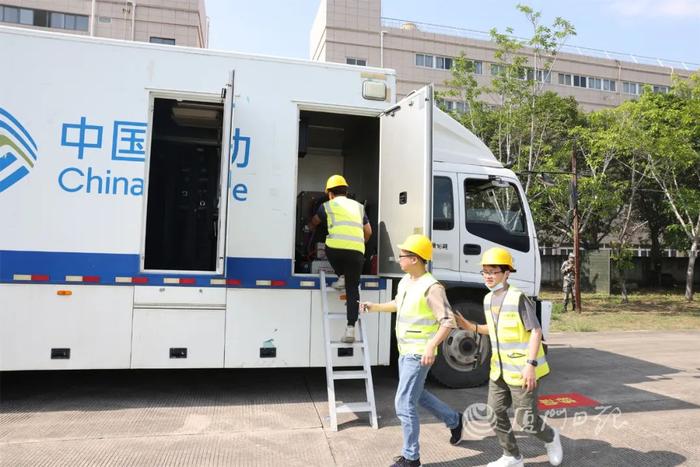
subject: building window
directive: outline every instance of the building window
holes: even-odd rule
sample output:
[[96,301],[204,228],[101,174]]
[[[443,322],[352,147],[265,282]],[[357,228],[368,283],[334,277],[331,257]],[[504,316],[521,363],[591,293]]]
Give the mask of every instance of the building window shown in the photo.
[[176,40],[172,38],[166,38],[151,36],[148,42],[160,44],[174,45],[176,44]]
[[[483,74],[483,61],[465,59],[465,63],[466,67],[471,73],[479,75]],[[452,59],[446,57],[445,60],[449,60],[449,68],[445,69],[451,69],[453,65]]]
[[551,82],[551,72],[547,70],[538,70],[535,74],[535,70],[531,68],[527,68],[524,75],[529,82],[535,80],[535,75],[538,82],[549,83]]
[[495,64],[491,64],[490,68],[491,74],[492,76],[496,76],[503,75],[505,72],[505,67],[501,65]]
[[19,22],[20,24],[29,25],[33,25],[34,23],[34,11],[29,9],[21,9],[19,13]]
[[599,78],[588,77],[588,88],[593,89],[602,90],[602,80]]
[[572,75],[570,74],[565,74],[559,73],[558,76],[558,83],[561,85],[571,86],[572,84]]
[[549,70],[537,70],[537,81],[540,82],[547,83],[551,83],[551,71]]
[[50,22],[49,26],[52,28],[58,28],[63,29],[65,25],[65,19],[64,14],[61,13],[51,12],[50,17]]
[[34,10],[34,26],[45,27],[49,27],[49,23],[50,13],[44,10]]
[[469,107],[467,103],[462,101],[443,100],[439,100],[437,104],[446,110],[451,112],[464,113],[468,111]]
[[416,66],[424,67],[433,68],[433,61],[434,57],[431,55],[420,54],[416,54]]
[[366,59],[362,59],[356,58],[347,57],[346,60],[346,64],[362,66],[366,66],[367,64]]
[[8,7],[3,7],[4,12],[3,21],[10,23],[19,23],[19,18],[20,16],[19,9],[14,7]]
[[453,58],[441,56],[436,56],[424,54],[416,54],[416,58],[415,65],[421,67],[432,68],[444,70],[448,70],[452,69],[453,65]]
[[88,17],[83,15],[76,15],[36,9],[29,9],[4,6],[0,6],[0,21],[25,25],[63,29],[86,31],[88,30]]
[[603,79],[602,82],[603,86],[603,90],[608,91],[615,92],[616,90],[616,82],[615,80]]
[[641,92],[641,87],[640,83],[631,82],[623,81],[623,93],[633,95],[639,95]]
[[656,93],[668,93],[670,90],[669,86],[661,85],[653,85],[653,92]]
[[573,75],[573,86],[577,87],[581,87],[583,88],[587,87],[587,77],[578,75]]
[[435,61],[436,65],[435,67],[439,69],[450,70],[452,67],[453,62],[452,58],[438,56]]

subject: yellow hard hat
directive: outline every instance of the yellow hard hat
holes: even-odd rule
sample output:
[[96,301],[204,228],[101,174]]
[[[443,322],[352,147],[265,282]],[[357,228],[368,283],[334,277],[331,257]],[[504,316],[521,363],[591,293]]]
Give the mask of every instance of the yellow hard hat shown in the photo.
[[507,249],[499,247],[494,247],[485,251],[482,257],[481,261],[481,265],[489,265],[508,266],[511,272],[515,272],[512,255]]
[[329,177],[327,181],[325,191],[329,191],[330,189],[342,186],[349,186],[345,179],[342,175],[337,175],[337,174]]
[[432,260],[432,251],[433,249],[431,240],[424,235],[418,234],[414,234],[408,236],[402,244],[397,245],[400,249],[408,251],[417,255],[427,261]]

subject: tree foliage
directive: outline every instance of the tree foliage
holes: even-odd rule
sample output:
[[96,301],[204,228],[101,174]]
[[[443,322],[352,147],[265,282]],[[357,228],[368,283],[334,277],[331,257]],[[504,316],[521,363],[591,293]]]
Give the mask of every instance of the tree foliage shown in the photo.
[[475,63],[463,55],[454,61],[451,80],[446,83],[450,90],[438,97],[458,98],[466,103],[466,112],[452,114],[487,144],[498,159],[518,174],[530,203],[541,244],[570,244],[572,235],[572,203],[571,176],[572,156],[576,158],[578,172],[578,201],[581,242],[586,249],[596,249],[604,241],[614,246],[613,256],[623,278],[629,264],[629,248],[642,233],[648,236],[653,248],[652,256],[658,258],[663,244],[689,251],[685,298],[691,299],[695,257],[700,244],[700,73],[686,80],[676,79],[670,93],[654,93],[648,86],[638,99],[625,102],[616,108],[583,114],[574,98],[542,90],[561,48],[576,32],[572,24],[558,17],[549,27],[541,24],[541,14],[524,5],[517,5],[532,27],[529,39],[515,38],[510,27],[502,33],[493,28],[490,33],[496,48],[492,69],[483,71],[492,75],[487,85],[476,74]]

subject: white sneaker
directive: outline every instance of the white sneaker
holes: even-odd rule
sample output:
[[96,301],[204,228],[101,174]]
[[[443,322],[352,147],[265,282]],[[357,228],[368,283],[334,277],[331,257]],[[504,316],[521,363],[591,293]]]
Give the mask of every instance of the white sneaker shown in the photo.
[[511,456],[503,455],[502,457],[495,461],[488,464],[488,467],[524,467],[524,464],[522,455],[518,458]]
[[335,289],[335,290],[342,291],[345,289],[345,281],[344,276],[339,276],[338,280],[331,285],[331,287]]
[[558,430],[552,427],[552,429],[554,432],[554,439],[549,443],[545,443],[546,448],[550,464],[554,466],[558,466],[562,463],[563,457],[563,451]]
[[348,325],[346,328],[345,333],[341,340],[344,343],[353,343],[355,340],[355,327],[353,326]]

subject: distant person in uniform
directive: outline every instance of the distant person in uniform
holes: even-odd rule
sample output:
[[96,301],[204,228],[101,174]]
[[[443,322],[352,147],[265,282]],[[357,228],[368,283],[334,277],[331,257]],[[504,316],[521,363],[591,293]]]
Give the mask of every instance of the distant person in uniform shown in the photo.
[[573,252],[571,252],[566,260],[562,264],[560,269],[563,279],[564,306],[563,307],[564,312],[566,313],[569,302],[569,298],[571,296],[572,310],[576,309],[574,288],[575,280],[575,256]]

